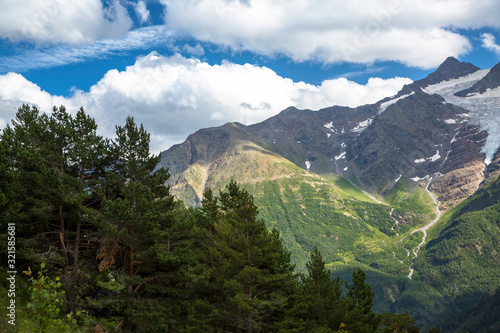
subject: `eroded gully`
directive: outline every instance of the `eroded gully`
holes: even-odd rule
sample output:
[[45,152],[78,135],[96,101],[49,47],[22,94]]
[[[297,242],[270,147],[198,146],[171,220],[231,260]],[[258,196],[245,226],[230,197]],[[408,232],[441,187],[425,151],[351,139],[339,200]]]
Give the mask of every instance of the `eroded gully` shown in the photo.
[[414,272],[414,268],[418,253],[421,247],[425,244],[427,235],[427,230],[435,224],[439,220],[443,213],[439,210],[440,202],[437,198],[429,189],[430,185],[434,180],[442,175],[440,171],[446,162],[452,149],[451,150],[452,145],[460,131],[458,131],[455,135],[450,142],[445,159],[443,161],[440,165],[437,172],[430,178],[425,188],[429,195],[433,200],[436,206],[436,218],[420,228],[413,230],[411,234],[418,232],[423,232],[422,242],[415,248],[411,249],[414,255],[410,267],[410,272],[407,278],[411,279]]

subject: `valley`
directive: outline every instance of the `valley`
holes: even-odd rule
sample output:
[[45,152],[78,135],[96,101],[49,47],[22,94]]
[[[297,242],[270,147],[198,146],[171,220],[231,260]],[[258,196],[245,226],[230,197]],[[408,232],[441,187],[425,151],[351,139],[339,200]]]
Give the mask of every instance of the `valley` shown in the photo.
[[[303,271],[310,251],[317,247],[334,275],[347,276],[354,267],[362,267],[376,292],[375,309],[379,311],[409,312],[424,329],[430,325],[444,325],[440,320],[460,311],[466,311],[482,297],[490,297],[499,285],[500,278],[498,270],[478,272],[477,279],[483,274],[496,277],[487,283],[489,291],[471,297],[468,305],[458,300],[466,291],[460,288],[451,292],[441,283],[463,273],[455,267],[445,276],[429,278],[431,249],[444,241],[443,237],[469,237],[465,234],[451,236],[443,231],[453,227],[457,210],[467,204],[486,184],[496,181],[500,168],[500,161],[496,153],[500,124],[497,120],[500,91],[500,82],[489,79],[498,69],[483,70],[449,57],[434,73],[403,88],[397,95],[370,105],[353,108],[335,106],[317,111],[301,110],[292,107],[258,124],[247,126],[237,123],[196,131],[185,142],[162,153],[160,165],[169,169],[171,192],[188,205],[199,206],[204,188],[220,191],[232,178],[252,194],[267,227],[278,229],[285,245],[290,250],[297,272]],[[468,252],[457,261],[458,267],[470,259]],[[493,242],[492,246],[500,252],[500,244]]]

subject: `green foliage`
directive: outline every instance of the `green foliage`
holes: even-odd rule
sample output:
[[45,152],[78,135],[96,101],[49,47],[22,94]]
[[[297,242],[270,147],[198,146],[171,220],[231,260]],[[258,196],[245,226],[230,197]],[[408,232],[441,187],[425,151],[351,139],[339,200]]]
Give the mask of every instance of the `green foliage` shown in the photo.
[[418,247],[418,245],[422,243],[423,236],[424,236],[423,232],[419,232],[421,231],[413,233],[412,233],[402,240],[403,243],[405,248],[411,251],[413,249],[417,247]]
[[425,280],[435,286],[447,296],[457,296],[466,294],[474,291],[492,294],[498,286],[496,281],[500,281],[500,274],[496,268],[500,262],[497,253],[500,249],[500,205],[498,203],[481,210],[468,212],[463,212],[451,220],[448,226],[441,231],[439,237],[429,242],[425,248],[424,257],[418,264],[417,268],[425,275]]
[[[475,304],[484,304],[484,300],[493,296],[498,287],[500,276],[498,269],[500,259],[497,254],[500,250],[500,181],[497,179],[484,187],[445,215],[440,225],[429,233],[429,241],[422,250],[416,265],[421,280],[436,288],[449,302],[448,316],[442,316],[437,323],[442,329],[457,329],[467,319],[468,315],[455,316],[456,313],[466,314],[472,311]],[[471,331],[486,331],[488,327],[496,324],[491,322],[482,324],[478,321],[473,324],[468,323],[467,329]],[[480,317],[483,315],[475,310],[474,316]],[[491,309],[483,310],[489,313]]]
[[425,188],[419,187],[411,189],[405,183],[405,179],[404,177],[385,195],[384,199],[394,207],[393,215],[400,223],[396,229],[400,234],[410,231],[413,227],[422,225],[426,222],[435,217],[434,208],[435,204],[428,194]]
[[[376,220],[361,207],[362,216],[354,209],[355,205],[351,200],[342,198],[335,190],[332,184],[324,183],[315,183],[308,179],[300,177],[292,177],[257,183],[253,186],[242,184],[247,190],[251,189],[260,208],[260,214],[266,222],[268,228],[276,227],[280,232],[285,246],[291,250],[292,260],[296,265],[298,271],[303,271],[311,250],[312,251],[316,245],[323,255],[327,263],[349,260],[343,253],[356,251],[354,244],[362,237],[373,237],[373,232],[368,224],[377,224]],[[387,212],[378,207],[373,210],[379,212],[389,220]]]
[[[44,263],[42,263],[36,278],[30,277],[31,285],[29,289],[30,293],[30,301],[26,307],[31,311],[32,315],[30,322],[25,322],[21,324],[25,328],[30,327],[30,330],[41,332],[69,332],[71,324],[76,324],[76,320],[72,313],[64,314],[63,309],[65,308],[64,295],[64,290],[61,290],[62,284],[59,277],[52,279],[47,275],[47,270]],[[25,274],[31,276],[32,271],[26,271]],[[80,312],[77,312],[76,316],[80,316]]]
[[[239,185],[233,180],[215,196],[211,190],[205,190],[200,209],[187,208],[173,197],[165,183],[169,177],[168,171],[157,167],[159,157],[149,154],[150,135],[129,116],[123,126],[116,126],[116,139],[112,141],[97,135],[97,123],[82,109],[72,114],[63,107],[54,108],[52,114],[40,113],[36,107],[22,105],[12,123],[0,135],[0,223],[16,222],[18,267],[43,263],[37,278],[31,277],[27,309],[34,314],[29,318],[20,312],[25,331],[52,331],[211,332],[344,331],[377,329],[379,317],[373,314],[373,295],[361,270],[353,272],[353,285],[346,285],[347,294],[342,295],[342,281],[339,277],[332,279],[330,271],[349,268],[360,263],[372,273],[379,271],[369,266],[398,273],[403,265],[391,257],[392,263],[384,262],[384,256],[398,249],[391,227],[393,223],[386,206],[372,203],[360,192],[346,183],[337,181],[343,189],[336,187],[334,181],[305,173],[302,169],[255,145],[234,146],[251,156],[265,153],[266,163],[277,162],[276,168],[248,168],[253,176],[277,177],[277,181],[258,181]],[[76,323],[75,311],[83,307],[89,313]],[[45,264],[62,276],[54,279],[48,276]],[[299,263],[297,271],[306,272],[297,280],[292,262]],[[284,170],[292,174],[279,178]],[[222,186],[224,180],[219,178],[216,183]],[[203,186],[195,189],[197,197]]]
[[345,300],[341,298],[342,288],[342,283],[339,277],[332,279],[330,270],[325,268],[325,264],[319,251],[315,248],[310,254],[310,260],[306,265],[306,273],[300,275],[300,282],[295,300],[290,315],[295,318],[295,323],[301,330],[309,332],[321,332],[337,330],[341,327],[342,322],[344,319],[347,306]]
[[420,333],[420,328],[414,324],[417,322],[407,314],[405,313],[397,315],[390,313],[385,313],[381,315],[381,324],[382,328],[377,332],[386,333],[400,332],[411,333]]
[[[201,208],[203,224],[208,227],[209,236],[204,246],[210,249],[204,260],[208,266],[209,280],[209,288],[212,292],[210,299],[209,317],[212,325],[218,329],[232,331],[238,327],[244,328],[248,332],[255,330],[270,330],[270,326],[273,322],[261,318],[272,318],[281,313],[294,284],[292,273],[293,267],[290,263],[290,254],[283,246],[277,230],[268,231],[263,221],[257,219],[258,209],[249,193],[238,186],[235,182],[230,182],[224,191],[220,191],[218,200],[214,200],[208,191]],[[212,224],[204,222],[207,218],[213,222],[213,232],[211,228]],[[212,218],[217,215],[217,222]]]
[[369,285],[365,284],[366,274],[359,268],[355,271],[353,270],[352,284],[345,284],[347,291],[347,312],[345,320],[346,328],[351,331],[358,332],[375,332],[380,322],[381,318],[373,312],[372,308],[373,306],[373,299],[374,293]]

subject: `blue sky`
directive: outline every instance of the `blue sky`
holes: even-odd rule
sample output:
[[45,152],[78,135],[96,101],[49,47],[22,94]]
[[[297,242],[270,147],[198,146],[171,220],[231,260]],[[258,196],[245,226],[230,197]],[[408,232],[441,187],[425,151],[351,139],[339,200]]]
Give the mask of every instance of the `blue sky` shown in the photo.
[[425,77],[450,55],[488,69],[499,62],[500,48],[496,41],[500,39],[500,2],[491,0],[470,1],[466,0],[210,0],[28,0],[16,3],[8,0],[0,0],[0,129],[10,122],[19,106],[26,102],[38,105],[44,111],[49,112],[52,106],[63,104],[73,111],[82,106],[97,119],[102,134],[113,136],[114,125],[123,123],[128,114],[144,124],[152,135],[152,150],[158,152],[184,140],[189,134],[203,127],[217,126],[229,121],[237,121],[247,124],[262,121],[291,105],[314,110],[333,105],[355,106],[374,102],[395,94],[404,84]]

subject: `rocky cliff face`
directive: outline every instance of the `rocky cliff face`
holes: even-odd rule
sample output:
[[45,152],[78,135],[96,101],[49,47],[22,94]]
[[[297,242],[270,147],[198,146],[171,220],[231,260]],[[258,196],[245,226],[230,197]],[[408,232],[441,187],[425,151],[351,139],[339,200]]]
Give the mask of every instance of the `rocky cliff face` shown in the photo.
[[229,123],[221,127],[202,129],[189,136],[184,143],[174,146],[162,153],[162,157],[159,167],[168,168],[171,175],[169,181],[172,193],[189,204],[197,204],[201,201],[203,193],[206,187],[214,188],[222,178],[228,177],[222,181],[228,181],[232,176],[237,175],[244,170],[235,170],[234,159],[247,152],[257,149],[266,150],[266,144],[260,141],[257,134],[248,127],[238,123]]
[[454,206],[468,197],[478,190],[485,178],[486,165],[484,163],[484,154],[480,151],[487,135],[485,131],[480,132],[478,126],[473,126],[469,125],[460,127],[454,140],[450,145],[448,157],[440,172],[442,175],[434,180],[429,188],[436,193],[444,208],[449,208]]
[[[500,84],[500,64],[495,66],[484,75],[480,69],[470,63],[462,63],[453,58],[448,58],[436,71],[425,78],[406,86],[396,96],[384,100],[378,103],[380,110],[370,126],[351,144],[347,146],[347,163],[351,166],[361,183],[373,191],[383,194],[393,186],[401,174],[416,182],[433,179],[429,188],[436,193],[445,208],[452,207],[475,192],[483,182],[486,175],[498,169],[498,160],[486,165],[485,147],[488,134],[487,116],[482,113],[495,113],[496,93],[492,93]],[[457,96],[473,96],[474,100],[457,98],[450,102],[450,94]],[[488,145],[494,145],[496,129],[494,126]],[[480,103],[484,103],[483,112]]]
[[459,62],[456,58],[452,57],[448,57],[436,70],[437,71],[431,73],[425,78],[414,82],[408,85],[405,85],[402,89],[396,96],[406,95],[412,92],[440,82],[447,81],[458,78],[463,77],[478,71],[480,69],[472,64],[464,62]]
[[377,192],[382,193],[390,188],[400,175],[405,175],[409,178],[419,177],[421,178],[438,172],[446,158],[450,143],[463,124],[457,123],[446,123],[446,119],[454,119],[467,112],[463,109],[450,104],[446,104],[440,96],[426,94],[421,91],[417,91],[391,105],[374,119],[372,125],[365,130],[352,144],[347,147],[347,160],[356,171],[358,178],[364,185]]
[[378,109],[374,104],[357,108],[339,107],[330,107],[318,111],[302,110],[290,108],[273,117],[258,124],[249,126],[258,133],[260,138],[272,146],[273,150],[291,161],[300,167],[319,174],[331,172],[339,173],[334,157],[341,155],[347,145],[353,142],[358,136],[360,132],[370,124]]

